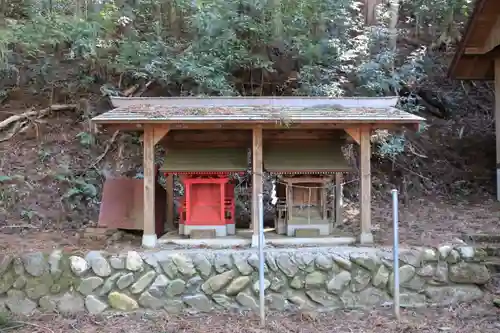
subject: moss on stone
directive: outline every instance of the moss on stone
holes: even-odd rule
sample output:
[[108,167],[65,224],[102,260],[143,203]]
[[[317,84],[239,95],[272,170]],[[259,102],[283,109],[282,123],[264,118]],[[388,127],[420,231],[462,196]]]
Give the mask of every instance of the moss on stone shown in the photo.
[[55,282],[52,286],[51,291],[51,292],[55,294],[58,293],[62,293],[68,291],[73,287],[76,288],[80,283],[80,278],[77,277],[73,275],[68,267],[67,269],[65,268],[62,273],[60,277]]
[[15,281],[16,278],[14,273],[11,269],[3,274],[0,280],[0,294],[6,293],[13,285]]
[[37,300],[44,296],[49,294],[52,286],[54,282],[50,273],[46,273],[40,277],[32,277],[27,279],[25,289],[26,294],[30,299]]

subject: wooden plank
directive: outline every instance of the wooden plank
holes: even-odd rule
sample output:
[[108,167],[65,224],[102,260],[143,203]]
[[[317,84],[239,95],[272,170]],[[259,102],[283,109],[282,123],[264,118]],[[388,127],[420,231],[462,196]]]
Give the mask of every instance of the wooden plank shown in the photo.
[[[168,142],[182,142],[189,141],[193,142],[220,141],[232,141],[251,142],[252,138],[252,134],[251,130],[245,131],[228,129],[223,131],[219,130],[173,130],[168,135]],[[291,139],[296,140],[314,140],[339,138],[346,135],[343,130],[333,130],[325,129],[321,130],[287,129],[282,130],[267,130],[263,131],[263,140],[269,139],[276,140],[287,140]]]
[[[163,147],[175,149],[189,148],[198,149],[203,148],[207,149],[218,148],[251,148],[251,142],[242,142],[234,141],[236,142],[226,141],[219,141],[197,142],[186,141],[184,142],[173,142],[175,143],[167,142]],[[299,140],[299,142],[296,140],[278,140],[271,143],[268,141],[263,141],[263,143],[266,147],[270,146],[281,145],[287,145],[295,143],[299,143],[304,146],[307,145],[322,145],[331,144],[332,140]]]
[[369,128],[362,128],[360,132],[361,135],[360,140],[360,172],[361,176],[360,183],[360,203],[361,227],[360,244],[369,244],[373,243],[373,236],[371,232],[371,144],[370,140],[371,132]]
[[258,195],[263,193],[263,152],[262,131],[262,127],[254,127],[252,134],[252,182],[252,218],[251,216],[253,234],[252,245],[256,246],[253,241],[258,239],[259,227],[259,214]]
[[335,224],[338,226],[342,224],[343,222],[343,194],[342,173],[336,173],[335,176]]
[[495,120],[496,142],[496,173],[497,177],[496,181],[497,191],[497,200],[500,201],[500,58],[495,59]]
[[155,141],[154,128],[152,127],[147,127],[144,132],[143,145],[144,150],[143,155],[144,181],[144,229],[142,242],[142,246],[151,248],[156,246],[155,219],[155,168],[154,164],[155,148],[154,139]]
[[283,182],[300,184],[298,183],[326,183],[330,181],[332,177],[328,176],[323,176],[319,177],[280,177],[280,178]]
[[350,137],[358,144],[360,144],[360,129],[359,127],[357,128],[345,128],[344,130],[349,136]]

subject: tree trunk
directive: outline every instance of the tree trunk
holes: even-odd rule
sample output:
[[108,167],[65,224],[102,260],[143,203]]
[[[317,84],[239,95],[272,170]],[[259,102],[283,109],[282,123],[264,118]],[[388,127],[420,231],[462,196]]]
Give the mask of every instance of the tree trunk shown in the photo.
[[365,0],[365,9],[364,7],[365,15],[365,24],[368,26],[372,26],[377,24],[376,13],[376,7],[380,0]]
[[390,14],[389,29],[390,36],[389,45],[390,49],[395,52],[397,48],[397,41],[398,35],[397,26],[399,19],[399,0],[390,0],[389,7]]

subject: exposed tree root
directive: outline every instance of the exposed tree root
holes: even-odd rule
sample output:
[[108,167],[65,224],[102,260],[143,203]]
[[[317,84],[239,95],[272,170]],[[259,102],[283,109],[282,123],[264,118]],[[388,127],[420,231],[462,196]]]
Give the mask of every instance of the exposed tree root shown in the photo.
[[0,137],[0,142],[9,140],[17,134],[26,130],[38,119],[47,116],[50,112],[55,111],[57,112],[62,111],[73,110],[77,109],[77,104],[56,104],[41,110],[29,110],[20,114],[15,114],[0,122],[0,133],[5,131],[7,132],[6,136]]

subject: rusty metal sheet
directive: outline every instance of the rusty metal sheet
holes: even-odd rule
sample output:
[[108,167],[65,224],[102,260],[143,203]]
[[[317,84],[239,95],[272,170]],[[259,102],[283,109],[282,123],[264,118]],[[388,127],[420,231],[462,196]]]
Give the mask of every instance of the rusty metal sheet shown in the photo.
[[[142,179],[122,178],[117,178],[113,179],[108,179],[104,182],[98,225],[101,227],[106,227],[112,229],[143,230],[144,222],[143,214],[144,208],[144,200],[143,195],[144,187]],[[166,191],[160,184],[156,184],[155,191],[156,203],[155,201],[156,234],[160,235],[164,233],[164,222],[166,215]]]

